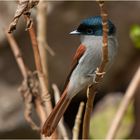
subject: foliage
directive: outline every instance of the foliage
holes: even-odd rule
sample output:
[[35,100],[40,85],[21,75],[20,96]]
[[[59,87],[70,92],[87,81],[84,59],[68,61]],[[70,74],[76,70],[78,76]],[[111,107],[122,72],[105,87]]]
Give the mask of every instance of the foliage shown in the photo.
[[[91,120],[90,131],[90,137],[92,138],[101,139],[105,138],[106,135],[112,121],[112,120],[114,117],[118,108],[121,99],[119,99],[119,101],[115,99],[117,97],[110,97],[113,99],[109,100],[111,99],[104,101],[107,103],[102,103],[102,102],[97,105],[98,108],[95,108],[95,111],[93,116]],[[128,136],[131,131],[133,124],[134,121],[133,116],[133,105],[131,104],[128,108],[127,113],[125,115],[120,128],[117,134],[116,138],[124,138],[128,137]]]
[[133,25],[130,30],[130,36],[132,40],[135,45],[136,48],[140,49],[140,25],[136,25],[138,24],[134,25]]

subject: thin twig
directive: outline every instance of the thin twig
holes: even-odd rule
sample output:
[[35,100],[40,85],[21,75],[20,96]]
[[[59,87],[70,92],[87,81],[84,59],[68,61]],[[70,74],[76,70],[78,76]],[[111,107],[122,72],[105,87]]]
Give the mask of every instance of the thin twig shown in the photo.
[[32,23],[32,27],[28,30],[29,32],[30,37],[31,41],[34,54],[35,63],[37,71],[41,73],[43,73],[42,65],[41,64],[41,60],[38,47],[38,43],[36,38],[35,31]]
[[82,138],[84,139],[88,139],[89,135],[90,118],[93,107],[93,104],[95,96],[95,91],[94,87],[90,88],[90,86],[87,90],[87,101],[85,111],[84,117],[83,128]]
[[[52,106],[50,94],[49,94],[47,86],[47,82],[45,76],[43,72],[43,68],[42,67],[40,55],[38,45],[37,39],[35,33],[33,22],[32,23],[31,25],[30,23],[30,28],[26,28],[28,29],[31,40],[33,50],[35,63],[38,74],[39,82],[40,82],[41,90],[42,91],[40,97],[41,95],[41,99],[44,106],[44,108],[47,114],[47,116],[51,113],[52,109]],[[31,21],[30,16],[31,15],[25,14],[24,15],[27,22],[30,21]],[[56,131],[54,132],[52,137],[55,138],[57,138],[57,134]]]
[[[26,78],[24,77],[24,81],[26,81],[25,88],[26,86],[25,90],[23,87],[21,91],[24,91],[24,93],[28,93],[29,95],[30,91],[32,95],[31,99],[35,96],[35,100],[32,101],[35,101],[36,109],[37,112],[40,118],[41,122],[41,127],[45,121],[46,117],[47,119],[46,115],[48,116],[52,110],[51,99],[50,101],[50,96],[48,93],[47,85],[45,80],[46,80],[44,75],[39,52],[38,45],[35,33],[33,26],[33,23],[30,17],[30,13],[29,10],[34,7],[34,6],[38,4],[39,0],[19,0],[19,4],[15,14],[14,18],[9,27],[9,33],[10,33],[15,29],[19,18],[22,14],[25,16],[27,23],[27,28],[29,32],[32,44],[34,54],[35,62],[36,67],[39,80],[39,81],[41,88],[42,94],[39,94],[39,92],[36,98],[36,95],[33,95],[34,93],[34,88],[30,87],[34,82],[33,83],[29,83],[29,86],[28,83],[29,81],[28,76],[28,72]],[[32,100],[30,100],[28,102],[28,111],[26,111],[25,116],[30,116],[31,110],[31,105]],[[44,103],[43,105],[42,107],[42,102]],[[24,95],[25,99],[27,98]],[[45,108],[46,114],[44,111]],[[55,138],[58,136],[54,136]],[[27,74],[26,73],[25,71],[25,74],[23,75]],[[32,78],[31,81],[33,81]],[[18,64],[20,65],[19,62]],[[36,89],[35,92],[36,94]],[[30,89],[31,88],[33,89]],[[28,120],[29,122],[29,119]]]
[[[24,62],[20,51],[18,46],[12,34],[7,34],[9,33],[5,32],[7,38],[10,44],[10,46],[14,55],[18,65],[22,74],[24,80],[23,80],[26,85],[28,85],[27,82],[29,75],[30,72]],[[43,124],[46,118],[46,115],[41,104],[40,100],[37,99],[35,100],[36,110],[41,122],[41,126]],[[31,108],[30,107],[32,106],[30,106],[25,103],[25,118],[29,123],[32,127],[33,128],[38,129],[36,125],[32,120],[30,117],[30,115],[31,111],[30,113]],[[31,96],[33,95],[29,94],[27,95],[26,93],[26,96],[30,96],[29,98],[27,97],[24,98],[27,99],[25,102],[27,101],[28,102],[29,100],[29,103],[31,98],[32,98]]]
[[79,108],[76,116],[75,123],[73,129],[73,140],[78,140],[79,139],[78,136],[79,138],[80,127],[82,115],[84,108],[84,102],[81,102],[79,106]]
[[[108,61],[108,34],[107,36],[108,32],[107,16],[107,12],[104,6],[104,1],[100,1],[100,0],[98,2],[100,9],[100,11],[102,19],[103,25],[102,23],[103,29],[103,45],[102,50],[103,54],[102,58],[102,62],[99,68],[98,70],[97,68],[97,73],[104,73],[104,70],[106,65]],[[90,86],[88,91],[87,94],[88,94],[87,97],[86,109],[85,111],[83,127],[83,134],[82,138],[84,139],[88,139],[89,137],[89,132],[90,116],[92,111],[94,98],[96,93],[97,85],[99,84],[95,83],[94,84]],[[102,75],[100,75],[96,74],[96,76],[95,81],[98,82],[102,79]]]
[[[32,8],[38,4],[39,2],[39,0],[19,0],[19,3],[17,8],[13,19],[9,26],[8,33],[10,33],[16,29],[16,26],[20,17],[22,16],[20,15],[26,14],[30,14],[30,12],[29,12],[31,8]],[[29,28],[31,24],[32,21],[30,20],[28,20],[27,28]]]
[[52,110],[52,106],[50,98],[50,95],[48,91],[46,82],[45,75],[44,76],[42,67],[41,63],[41,60],[39,52],[38,44],[35,33],[33,25],[33,23],[31,27],[28,31],[29,31],[29,32],[32,44],[33,52],[34,52],[34,56],[37,72],[38,70],[39,80],[41,85],[42,93],[42,98],[44,102],[45,107],[47,114],[48,116]]
[[27,78],[28,74],[27,73],[27,69],[24,62],[22,58],[22,55],[16,42],[12,34],[8,34],[5,30],[5,34],[7,38],[9,43],[10,43],[10,46],[15,58],[21,72],[23,77],[26,78]]
[[45,73],[47,88],[48,88],[48,68],[47,57],[48,59],[47,55],[46,48],[45,50],[44,44],[46,41],[47,35],[46,30],[47,24],[46,26],[47,22],[47,2],[42,0],[40,0],[40,2],[38,6],[37,7],[37,36],[39,49],[42,65],[44,75]]
[[[51,113],[52,109],[52,106],[50,94],[49,94],[47,86],[47,82],[45,76],[43,72],[42,64],[41,63],[41,59],[40,55],[39,50],[37,39],[35,33],[34,26],[33,22],[31,26],[29,29],[28,29],[31,40],[32,46],[33,49],[35,62],[37,71],[38,72],[38,76],[41,88],[41,99],[44,106],[44,108],[47,114],[47,116]],[[52,136],[53,138],[57,138],[57,135],[56,131],[55,131]],[[27,21],[29,17],[27,16],[25,16],[25,17]]]
[[[64,139],[64,140],[68,140],[69,139],[68,136],[65,125],[64,120],[64,118],[62,117],[58,125],[59,130],[58,128],[58,130],[60,134],[61,134]],[[54,91],[55,104],[59,101],[60,97],[60,92],[56,84],[52,84],[52,87]]]
[[54,93],[55,104],[59,101],[60,97],[60,92],[56,84],[52,84],[52,86]]
[[54,51],[48,44],[49,43],[44,43],[44,46],[47,51],[48,51],[51,56],[55,56],[56,55]]
[[113,121],[110,128],[109,129],[108,134],[107,132],[106,140],[112,140],[114,139],[121,124],[121,122],[129,105],[132,101],[134,98],[136,91],[138,88],[139,85],[140,87],[140,67],[139,67],[132,80],[125,94],[119,107],[114,119],[113,120]]

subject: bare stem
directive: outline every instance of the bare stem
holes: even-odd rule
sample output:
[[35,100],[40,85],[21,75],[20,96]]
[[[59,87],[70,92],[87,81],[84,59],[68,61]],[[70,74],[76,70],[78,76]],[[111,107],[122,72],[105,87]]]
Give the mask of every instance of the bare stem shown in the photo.
[[106,137],[106,140],[113,140],[115,137],[120,126],[122,120],[124,116],[129,104],[131,103],[134,98],[136,91],[138,87],[139,85],[140,87],[140,67],[139,67],[130,84],[126,92],[120,105],[114,119],[113,120],[113,121],[109,130]]
[[13,53],[18,65],[23,77],[26,78],[27,78],[27,69],[22,58],[22,55],[16,42],[12,34],[9,34],[5,31],[6,36],[10,44],[11,49]]
[[37,7],[37,36],[39,49],[41,60],[42,67],[43,69],[43,73],[45,74],[47,87],[48,87],[48,71],[47,56],[47,52],[45,47],[47,36],[46,29],[47,31],[46,27],[47,29],[47,2],[43,0],[40,0],[40,1]]
[[79,106],[79,108],[76,116],[75,123],[73,129],[73,140],[78,140],[80,129],[80,127],[82,115],[84,108],[84,102],[81,102]]
[[89,132],[90,122],[90,118],[93,107],[93,104],[95,96],[95,91],[94,87],[89,87],[87,90],[87,100],[85,112],[84,116],[83,131],[82,137],[83,139],[87,139],[89,136]]
[[[37,39],[36,37],[34,27],[32,22],[32,26],[28,29],[32,44],[33,51],[34,53],[34,57],[37,71],[38,71],[39,82],[40,82],[42,92],[41,93],[41,97],[44,107],[45,110],[47,114],[47,116],[51,113],[52,109],[52,106],[50,94],[49,94],[47,86],[47,82],[45,76],[43,72],[42,64],[41,63],[41,59],[40,55],[39,50]],[[53,140],[54,139],[58,137],[56,131],[55,131],[52,136]],[[26,16],[27,21],[28,20],[28,16]]]
[[42,65],[41,64],[41,60],[38,47],[38,43],[36,38],[35,31],[33,25],[32,26],[30,29],[28,29],[30,36],[33,50],[34,54],[35,63],[37,71],[41,73],[43,73]]
[[[108,61],[108,31],[107,16],[107,12],[104,6],[104,1],[100,1],[100,0],[98,2],[100,9],[101,17],[102,17],[103,33],[103,45],[102,50],[103,54],[102,58],[102,62],[97,72],[99,73],[103,73],[106,65]],[[89,87],[87,100],[85,113],[84,117],[83,130],[83,134],[82,138],[84,139],[88,139],[89,137],[89,132],[90,116],[92,111],[94,98],[95,97],[95,93],[97,88],[97,85],[99,84],[95,83]],[[95,81],[98,82],[102,79],[101,76],[103,75],[97,75],[96,73],[96,76]]]
[[[51,110],[52,112],[52,107],[50,99],[50,96],[48,92],[46,81],[45,77],[43,73],[42,65],[41,64],[41,60],[39,52],[38,44],[35,33],[33,25],[32,25],[30,29],[28,30],[29,32],[32,44],[33,52],[34,52],[34,56],[37,72],[38,70],[39,80],[41,85],[42,93],[42,99],[44,100],[45,108],[48,116],[49,113],[50,115]],[[45,101],[44,99],[45,97]]]
[[[10,44],[10,46],[14,55],[16,60],[21,72],[24,79],[25,80],[26,80],[28,76],[28,71],[30,70],[28,70],[26,65],[25,64],[20,51],[18,46],[12,34],[7,34],[9,33],[5,32],[7,38]],[[36,111],[40,119],[41,123],[41,125],[43,124],[46,118],[46,115],[41,104],[40,100],[36,99],[35,102],[36,107]],[[25,116],[25,118],[28,122],[32,124],[33,123],[31,119],[27,116]]]
[[[8,33],[10,33],[14,31],[15,29],[16,31],[16,28],[18,21],[22,14],[23,15],[28,13],[29,14],[31,13],[29,12],[31,8],[35,7],[39,2],[39,0],[17,0],[19,1],[18,6],[17,8],[13,19],[9,26]],[[29,28],[31,24],[31,20],[27,20],[30,21],[28,23],[30,24],[27,24],[27,28]]]
[[[24,14],[27,21],[27,28],[31,28],[28,30],[29,32],[32,44],[34,55],[36,68],[37,70],[40,83],[42,91],[42,94],[37,97],[35,101],[36,109],[36,111],[39,117],[41,122],[41,127],[45,121],[46,117],[46,113],[48,116],[52,110],[52,106],[49,93],[48,94],[47,83],[44,75],[44,71],[41,64],[41,60],[39,52],[38,45],[36,37],[34,28],[33,27],[32,21],[30,18],[30,14],[29,10],[35,6],[39,3],[39,0],[30,1],[28,0],[19,0],[19,4],[15,14],[14,18],[9,27],[9,31],[7,32],[11,33],[15,28],[16,30],[16,25],[20,16]],[[27,89],[27,94],[31,97],[35,95],[30,95],[28,88],[30,88],[26,82],[30,82],[28,81],[28,77],[29,77],[27,68],[24,63],[20,52],[18,47],[12,35],[10,34],[6,34],[9,42],[10,42],[12,50],[14,54],[22,74],[23,75],[26,87],[25,89],[22,89],[25,94]],[[29,104],[28,103],[29,110],[25,110],[29,113],[25,113],[28,118],[25,118],[29,121],[32,122],[31,118],[30,117],[31,109],[30,111],[32,102],[28,102]],[[41,98],[44,102],[44,104],[45,106],[42,105],[42,100],[41,102],[40,97],[43,97]],[[46,112],[44,110],[45,108]],[[47,101],[48,99],[48,103]],[[32,124],[34,124],[33,122]]]

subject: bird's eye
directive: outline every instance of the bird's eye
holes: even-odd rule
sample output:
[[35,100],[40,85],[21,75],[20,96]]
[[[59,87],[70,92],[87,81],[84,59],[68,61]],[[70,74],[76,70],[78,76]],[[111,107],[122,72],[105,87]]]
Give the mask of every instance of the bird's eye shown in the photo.
[[91,29],[87,29],[87,34],[92,34],[93,32],[94,31],[90,28]]

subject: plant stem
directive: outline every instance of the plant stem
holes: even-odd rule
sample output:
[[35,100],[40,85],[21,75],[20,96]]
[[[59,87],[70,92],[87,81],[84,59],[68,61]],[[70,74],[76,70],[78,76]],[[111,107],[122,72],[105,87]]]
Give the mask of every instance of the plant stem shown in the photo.
[[140,87],[140,67],[139,67],[130,84],[125,94],[119,107],[114,119],[113,120],[113,121],[110,127],[106,137],[106,140],[113,140],[115,137],[120,126],[122,120],[129,105],[134,98],[134,96],[136,92],[136,91],[138,88],[139,85]]
[[[27,79],[28,75],[28,69],[24,62],[23,58],[22,57],[21,52],[18,46],[18,45],[15,40],[12,34],[8,34],[6,31],[5,33],[8,40],[12,51],[15,57],[17,63],[24,79]],[[43,124],[46,118],[46,115],[42,106],[40,102],[41,101],[37,99],[35,102],[36,107],[36,111],[40,119],[41,123],[41,125]]]
[[73,140],[78,140],[80,129],[80,127],[82,115],[84,108],[84,102],[81,102],[79,106],[79,108],[76,116],[75,123],[73,129]]
[[46,32],[47,28],[46,30],[47,26],[47,2],[43,0],[40,0],[40,1],[37,7],[37,35],[39,50],[41,59],[42,69],[43,67],[43,72],[46,78],[47,89],[48,87],[48,69],[47,56],[47,52],[45,46],[47,43],[46,44],[47,34]]
[[[107,12],[104,6],[104,1],[100,1],[100,0],[98,2],[100,9],[100,13],[102,18],[103,34],[103,45],[102,50],[103,54],[102,58],[102,62],[98,70],[97,70],[96,76],[95,81],[98,83],[95,83],[89,87],[88,91],[88,95],[87,100],[85,113],[84,117],[83,130],[83,134],[82,138],[84,139],[88,139],[89,137],[89,130],[90,120],[90,116],[92,111],[94,98],[95,97],[95,93],[97,88],[97,86],[99,82],[102,78],[102,73],[104,73],[104,70],[106,65],[108,61],[108,31],[107,16]],[[99,74],[97,74],[97,73],[101,73]]]

